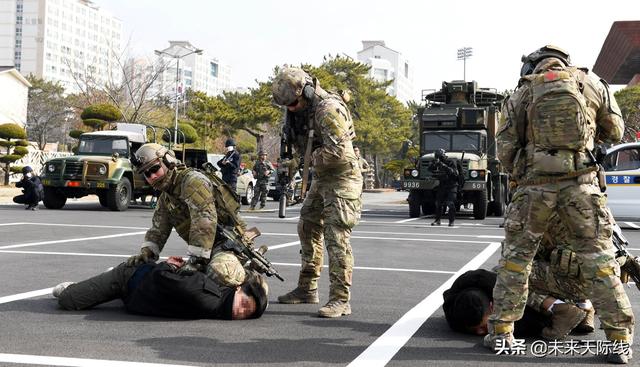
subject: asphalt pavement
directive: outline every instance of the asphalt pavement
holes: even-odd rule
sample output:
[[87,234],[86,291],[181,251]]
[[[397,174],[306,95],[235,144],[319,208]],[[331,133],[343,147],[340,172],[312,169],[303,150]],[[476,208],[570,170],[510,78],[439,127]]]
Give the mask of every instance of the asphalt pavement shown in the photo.
[[[479,267],[489,269],[497,264],[503,232],[501,218],[473,219],[470,213],[462,213],[454,227],[430,227],[431,218],[409,218],[405,192],[366,193],[362,221],[353,231],[352,243],[355,260],[351,303],[353,314],[339,319],[317,318],[317,310],[328,298],[328,276],[325,268],[320,283],[320,305],[283,305],[277,303],[277,296],[295,288],[299,266],[299,244],[296,230],[300,206],[289,207],[287,219],[278,219],[275,201],[269,201],[266,210],[241,213],[250,226],[258,226],[262,233],[257,242],[271,247],[267,255],[286,280],[269,279],[271,303],[262,319],[241,321],[165,319],[126,314],[119,300],[85,311],[61,311],[50,293],[52,287],[61,282],[82,280],[116,265],[138,250],[151,220],[152,210],[139,206],[124,212],[112,212],[101,207],[97,201],[71,201],[61,210],[24,211],[20,205],[0,204],[0,366],[32,365],[61,366],[132,366],[291,365],[416,366],[435,365],[439,366],[552,365],[599,364],[604,358],[593,353],[534,356],[530,349],[535,339],[526,340],[525,354],[514,356],[495,355],[482,347],[480,337],[450,332],[441,309],[442,293],[461,272]],[[640,253],[640,222],[629,221],[621,224],[631,244],[631,252]],[[162,256],[186,255],[186,244],[173,232]],[[640,310],[639,290],[632,286],[627,291],[635,310]],[[584,340],[603,340],[605,335],[599,330],[592,335],[575,337]]]

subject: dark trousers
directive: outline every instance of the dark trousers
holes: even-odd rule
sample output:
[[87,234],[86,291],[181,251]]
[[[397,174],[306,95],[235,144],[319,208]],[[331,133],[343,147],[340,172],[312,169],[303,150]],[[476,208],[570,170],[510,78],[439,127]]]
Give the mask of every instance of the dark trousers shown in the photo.
[[436,194],[435,220],[439,222],[447,206],[449,210],[449,222],[451,223],[455,220],[456,208],[456,203],[455,205],[456,197],[456,190],[446,189],[442,190],[438,190]]
[[61,307],[68,310],[81,310],[90,308],[102,303],[125,297],[127,293],[127,284],[129,280],[135,272],[137,268],[136,266],[129,266],[124,262],[110,270],[88,279],[71,285],[64,290],[58,298],[58,302]]
[[35,192],[33,193],[27,193],[20,195],[15,196],[13,199],[14,202],[20,204],[33,205],[37,205],[40,201],[37,194]]

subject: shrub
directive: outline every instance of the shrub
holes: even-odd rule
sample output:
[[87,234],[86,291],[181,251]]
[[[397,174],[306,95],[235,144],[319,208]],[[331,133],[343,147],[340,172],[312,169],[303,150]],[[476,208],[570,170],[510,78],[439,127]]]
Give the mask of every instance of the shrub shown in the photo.
[[86,107],[81,114],[81,120],[95,119],[102,120],[107,122],[111,122],[119,120],[123,117],[121,112],[114,106],[110,104],[96,104]]
[[69,136],[75,139],[79,139],[80,135],[84,133],[84,131],[80,130],[72,130],[69,132]]
[[[198,133],[194,127],[187,123],[178,123],[178,129],[184,133],[186,144],[190,144],[195,142],[198,138]],[[165,131],[162,138],[165,142],[174,142],[174,130],[170,127],[171,135]],[[178,133],[178,144],[184,144],[182,134]]]
[[5,139],[26,139],[27,137],[26,131],[20,126],[14,123],[6,123],[0,125],[0,138]]
[[23,156],[29,153],[28,148],[21,146],[17,146],[13,149],[13,153],[17,155],[21,155]]

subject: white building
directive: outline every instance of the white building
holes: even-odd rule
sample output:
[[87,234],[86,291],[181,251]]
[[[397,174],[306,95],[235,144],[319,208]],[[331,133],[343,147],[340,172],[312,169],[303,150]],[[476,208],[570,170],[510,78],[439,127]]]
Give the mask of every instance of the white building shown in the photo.
[[[217,58],[209,57],[205,51],[198,53],[196,48],[187,41],[169,41],[170,47],[161,51],[157,56],[163,60],[159,64],[166,63],[167,67],[165,71],[158,79],[157,85],[164,95],[171,97],[175,96],[176,76],[179,80],[178,87],[180,94],[187,89],[203,92],[211,96],[219,95],[224,91],[231,90],[231,67],[222,63]],[[179,59],[179,66],[176,72],[177,59],[168,55],[186,55]]]
[[0,66],[0,124],[9,123],[15,123],[24,127],[26,123],[28,96],[28,90],[31,85],[13,66]]
[[387,93],[404,103],[410,100],[419,100],[413,89],[413,71],[407,59],[400,53],[385,46],[385,41],[377,41],[362,41],[363,49],[357,53],[357,57],[360,62],[371,66],[370,77],[380,82],[392,80],[394,81],[387,89]]
[[74,79],[88,77],[100,84],[105,83],[113,74],[116,79],[119,75],[115,57],[121,53],[122,22],[89,0],[1,0],[0,5],[0,65],[13,65],[24,75],[32,74],[47,80],[60,82],[68,92],[75,92],[79,90]]

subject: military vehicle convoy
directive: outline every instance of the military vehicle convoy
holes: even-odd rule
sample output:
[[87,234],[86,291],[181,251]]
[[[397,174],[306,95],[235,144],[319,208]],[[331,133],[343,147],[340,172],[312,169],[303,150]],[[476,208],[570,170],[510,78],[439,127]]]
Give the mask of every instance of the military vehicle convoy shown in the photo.
[[458,189],[456,208],[472,203],[474,219],[483,219],[489,214],[503,216],[508,199],[508,178],[497,157],[495,137],[499,115],[500,104],[504,97],[493,89],[478,88],[476,82],[454,81],[443,82],[441,90],[428,93],[423,92],[423,99],[428,103],[423,113],[419,118],[420,154],[414,169],[405,169],[402,181],[402,187],[409,191],[409,213],[412,218],[434,213],[438,180],[428,168],[434,160],[434,151],[440,148],[444,149],[448,158],[460,164],[464,183]]
[[146,182],[143,176],[135,173],[130,158],[137,149],[147,142],[146,125],[118,123],[117,130],[91,132],[82,134],[79,139],[78,152],[73,156],[51,159],[44,164],[41,176],[44,187],[44,194],[43,204],[50,209],[60,209],[65,205],[68,198],[78,198],[90,195],[97,195],[101,205],[115,211],[122,211],[127,210],[131,200],[153,194],[153,189]]

